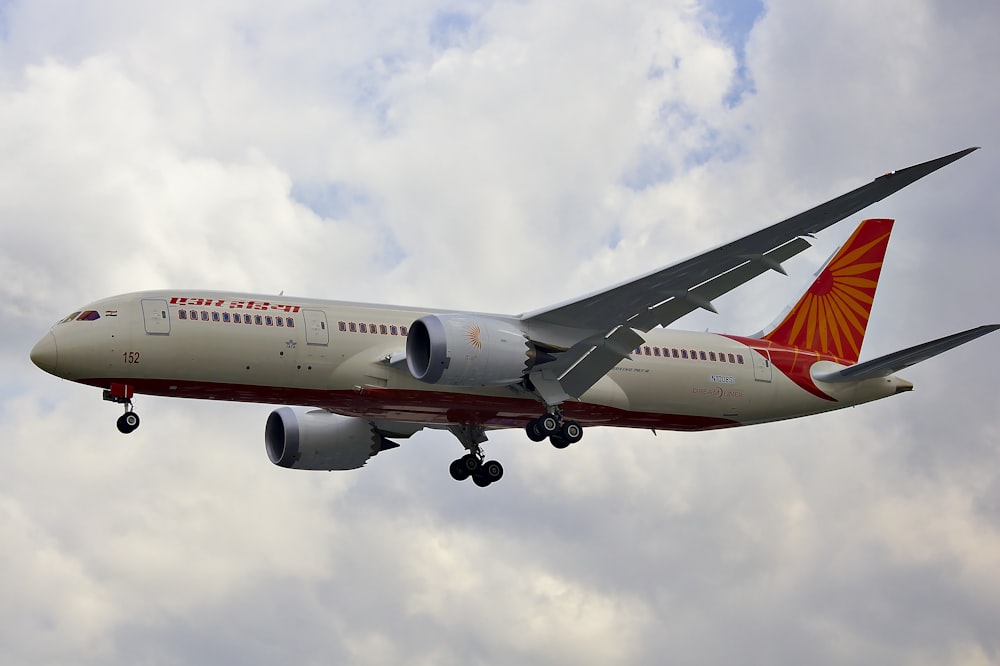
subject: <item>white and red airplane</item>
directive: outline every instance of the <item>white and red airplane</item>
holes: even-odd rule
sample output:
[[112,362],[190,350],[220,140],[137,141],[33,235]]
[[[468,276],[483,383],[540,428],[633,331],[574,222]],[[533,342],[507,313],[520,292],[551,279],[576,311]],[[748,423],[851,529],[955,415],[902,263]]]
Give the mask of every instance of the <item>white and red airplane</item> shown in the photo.
[[[555,306],[515,316],[190,290],[149,291],[116,296],[91,303],[61,320],[31,350],[31,361],[52,375],[104,389],[104,399],[125,405],[117,429],[128,434],[140,425],[131,401],[135,394],[279,404],[265,422],[265,445],[271,462],[282,467],[318,470],[353,469],[424,427],[449,429],[469,452],[451,464],[451,476],[486,486],[503,476],[502,465],[486,458],[481,446],[489,429],[523,427],[529,438],[562,448],[581,439],[584,426],[617,426],[658,430],[701,430],[734,427],[804,416],[863,403],[913,389],[893,373],[1000,328],[986,325],[859,364],[860,352],[893,220],[866,219],[822,270],[810,288],[772,331],[749,337],[673,330],[664,327],[700,307],[715,312],[711,301],[771,269],[783,273],[782,263],[811,246],[805,238],[976,150],[972,148],[882,176],[862,187],[743,238],[614,287]],[[303,413],[286,405],[316,408]]]

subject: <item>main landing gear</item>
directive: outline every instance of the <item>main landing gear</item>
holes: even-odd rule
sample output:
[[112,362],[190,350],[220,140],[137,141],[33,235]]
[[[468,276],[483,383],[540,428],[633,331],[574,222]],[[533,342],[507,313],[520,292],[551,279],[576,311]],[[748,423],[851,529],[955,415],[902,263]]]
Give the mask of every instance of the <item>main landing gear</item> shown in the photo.
[[504,471],[502,465],[494,460],[485,460],[485,454],[480,445],[486,441],[485,429],[480,425],[455,425],[448,428],[469,451],[466,455],[452,462],[449,468],[452,478],[458,481],[463,481],[471,477],[477,487],[486,487],[502,478]]
[[562,449],[581,440],[583,436],[583,430],[581,425],[575,421],[562,419],[561,411],[557,408],[554,412],[550,412],[528,422],[525,428],[528,437],[533,441],[540,442],[547,438],[555,448]]
[[124,384],[112,384],[110,389],[104,391],[103,396],[104,400],[124,405],[125,411],[123,415],[118,418],[116,424],[119,431],[124,434],[129,434],[138,428],[140,424],[140,420],[138,414],[134,412],[132,400],[133,392],[132,387]]

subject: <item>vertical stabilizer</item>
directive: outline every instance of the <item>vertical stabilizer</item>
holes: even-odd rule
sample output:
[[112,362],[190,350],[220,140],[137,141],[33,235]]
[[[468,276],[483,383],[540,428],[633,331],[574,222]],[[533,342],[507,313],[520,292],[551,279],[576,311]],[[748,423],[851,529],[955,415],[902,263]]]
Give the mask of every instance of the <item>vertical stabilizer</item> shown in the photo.
[[776,343],[834,355],[853,364],[858,361],[893,223],[892,219],[870,219],[862,222],[848,240],[819,273],[815,281],[782,321],[762,338]]

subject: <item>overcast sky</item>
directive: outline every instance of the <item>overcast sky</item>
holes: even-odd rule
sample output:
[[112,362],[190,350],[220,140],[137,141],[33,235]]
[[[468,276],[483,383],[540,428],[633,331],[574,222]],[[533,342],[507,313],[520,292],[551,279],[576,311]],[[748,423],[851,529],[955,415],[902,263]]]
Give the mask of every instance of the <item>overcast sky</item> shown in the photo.
[[[838,413],[726,432],[681,434],[591,429],[581,443],[561,452],[514,432],[493,434],[485,450],[507,468],[503,481],[485,490],[452,481],[446,467],[462,450],[447,433],[425,432],[353,473],[294,472],[270,465],[261,439],[269,407],[139,397],[143,426],[127,438],[114,429],[119,408],[100,400],[100,391],[57,380],[31,366],[27,352],[52,323],[82,304],[112,294],[148,288],[213,288],[515,313],[535,309],[656,268],[794,214],[886,172],[977,144],[981,150],[864,212],[897,219],[862,359],[999,319],[1000,125],[1000,5],[990,0],[942,0],[533,2],[103,1],[0,0],[0,544],[0,664],[370,664],[623,663],[994,664],[1000,661],[1000,336],[991,336],[904,372],[915,392]],[[825,231],[813,250],[719,301],[720,314],[694,313],[679,326],[749,334],[773,320],[861,215]]]

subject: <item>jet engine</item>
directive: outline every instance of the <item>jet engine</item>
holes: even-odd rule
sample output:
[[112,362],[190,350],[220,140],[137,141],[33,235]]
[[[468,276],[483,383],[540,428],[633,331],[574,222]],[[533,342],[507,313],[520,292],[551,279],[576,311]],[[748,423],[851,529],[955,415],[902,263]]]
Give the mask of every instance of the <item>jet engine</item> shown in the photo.
[[408,368],[413,377],[425,383],[464,387],[505,385],[518,382],[535,364],[537,356],[533,345],[515,325],[494,319],[458,314],[426,315],[418,319],[411,325],[406,342],[406,360]]
[[313,470],[346,470],[359,468],[380,451],[399,446],[379,433],[370,422],[362,418],[344,416],[321,410],[298,412],[288,407],[282,407],[272,411],[267,420],[265,430],[265,443],[268,456],[273,464],[287,468]]

